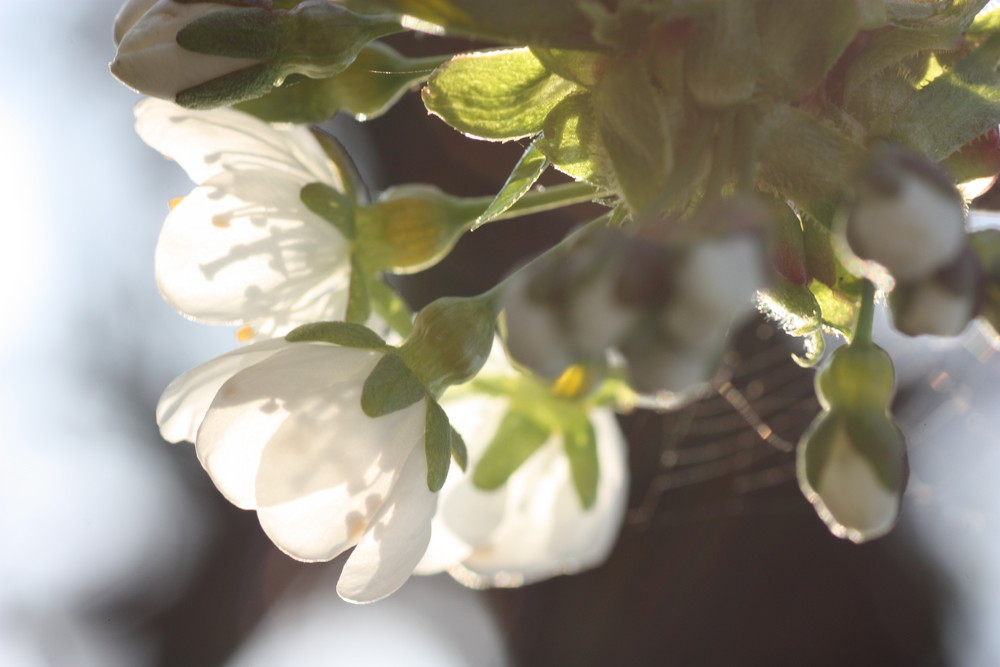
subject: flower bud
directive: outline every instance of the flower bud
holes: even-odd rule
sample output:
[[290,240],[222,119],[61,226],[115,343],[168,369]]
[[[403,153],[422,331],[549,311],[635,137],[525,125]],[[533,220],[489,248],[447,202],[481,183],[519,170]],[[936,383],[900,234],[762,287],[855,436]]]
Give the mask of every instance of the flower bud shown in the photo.
[[[216,12],[234,9],[231,4],[219,2],[179,2],[175,0],[159,0],[155,2],[132,0],[122,7],[115,22],[114,35],[118,50],[110,71],[121,81],[139,92],[164,99],[175,100],[181,92],[227,76],[233,76],[264,61],[258,57],[238,57],[227,55],[207,55],[184,48],[177,43],[177,36],[180,31],[197,19]],[[247,9],[252,13],[263,10]]]
[[951,263],[932,276],[914,283],[898,284],[889,296],[889,302],[893,315],[893,323],[896,329],[910,337],[924,334],[939,336],[958,336],[977,315],[983,300],[984,283],[983,272],[980,262],[971,249],[965,247]]
[[947,175],[936,165],[925,158],[896,147],[884,146],[873,151],[873,158],[859,185],[857,198],[846,222],[846,239],[852,251],[860,258],[873,260],[888,269],[898,282],[912,282],[928,277],[954,260],[964,246],[964,204],[961,196]]
[[635,326],[640,314],[636,298],[623,284],[630,269],[627,263],[633,245],[646,243],[605,228],[589,229],[575,238],[569,247],[541,257],[509,279],[502,298],[506,325],[506,347],[515,361],[550,379],[558,378],[566,368],[574,364],[602,357],[607,349],[617,344]]
[[801,439],[797,452],[798,477],[801,490],[834,535],[858,543],[879,537],[890,531],[896,520],[907,475],[903,436],[883,409],[878,409],[849,412],[835,409],[821,414]]

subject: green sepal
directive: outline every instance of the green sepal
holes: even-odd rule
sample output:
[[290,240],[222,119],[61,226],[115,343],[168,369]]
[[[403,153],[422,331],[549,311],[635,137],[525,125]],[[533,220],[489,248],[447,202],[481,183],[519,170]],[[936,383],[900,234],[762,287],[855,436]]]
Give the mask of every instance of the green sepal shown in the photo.
[[369,289],[369,278],[364,269],[356,258],[352,255],[349,287],[345,318],[346,322],[362,324],[368,321],[372,311]]
[[350,348],[381,350],[386,348],[386,344],[380,336],[361,324],[337,321],[309,323],[299,326],[287,334],[284,338],[289,342],[324,342]]
[[366,201],[367,192],[363,184],[355,162],[339,140],[331,134],[316,126],[309,127],[309,129],[331,164],[331,168],[339,177],[340,183],[343,187],[343,195],[351,203]]
[[545,426],[517,411],[509,411],[502,419],[492,439],[474,468],[472,482],[477,488],[488,491],[500,488],[519,467],[548,440],[551,431]]
[[191,109],[211,109],[258,97],[269,91],[279,77],[275,67],[267,62],[247,67],[178,92],[174,100],[180,106]]
[[993,35],[971,54],[920,90],[902,110],[892,132],[894,139],[921,152],[934,161],[942,160],[1000,123],[1000,35]]
[[612,183],[609,160],[601,142],[592,104],[592,97],[588,92],[566,96],[546,117],[543,127],[543,135],[535,144],[556,168],[578,180],[582,180],[601,187],[610,187]]
[[591,423],[584,412],[580,419],[576,419],[566,425],[563,434],[563,446],[570,465],[571,474],[576,492],[584,509],[591,508],[596,500],[599,472],[599,466],[597,448],[596,435]]
[[483,213],[479,216],[471,227],[472,231],[493,220],[512,206],[527,193],[550,164],[548,160],[533,142],[519,160],[499,192]]
[[176,41],[179,46],[190,51],[207,55],[224,56],[238,58],[249,58],[265,61],[273,60],[280,50],[280,15],[267,9],[250,7],[219,10],[203,15],[187,24],[176,33]]
[[468,454],[466,444],[460,433],[451,426],[451,453],[452,457],[455,462],[463,472],[467,470],[468,464]]
[[240,104],[237,108],[269,122],[318,123],[330,118],[340,111],[346,111],[359,120],[368,120],[381,116],[407,91],[426,79],[433,70],[433,66],[421,60],[405,58],[390,47],[380,42],[374,42],[364,47],[351,65],[341,72],[331,77],[315,79],[299,75],[293,75],[287,78],[284,84],[263,97]]
[[845,277],[840,283],[838,288],[832,288],[814,279],[810,284],[809,288],[821,308],[823,325],[837,331],[845,337],[849,337],[856,318],[859,304],[860,280]]
[[436,492],[440,490],[446,481],[452,454],[454,432],[444,411],[437,402],[427,395],[424,400],[426,404],[425,419],[424,446],[427,463],[427,482],[430,492]]
[[308,209],[331,224],[348,240],[354,240],[356,235],[355,210],[353,201],[328,184],[317,182],[304,185],[300,191],[300,198]]
[[808,336],[822,325],[822,309],[813,293],[805,286],[793,284],[781,278],[777,278],[765,289],[761,291],[759,298],[762,310],[779,324],[785,332],[795,336]]
[[372,305],[376,314],[388,323],[390,327],[402,336],[407,336],[413,329],[413,316],[411,311],[396,291],[382,280],[377,278],[370,281],[368,285]]
[[343,2],[359,11],[371,11],[376,8],[407,15],[431,24],[425,27],[418,25],[414,28],[435,32],[443,30],[450,35],[466,35],[508,44],[534,44],[570,48],[596,48],[585,13],[581,9],[579,0],[504,0],[500,3],[496,0],[346,0]]
[[460,54],[434,71],[422,92],[422,99],[427,109],[455,129],[475,138],[506,141],[538,134],[547,115],[561,100],[578,88],[575,84],[552,73],[526,48]]
[[857,0],[824,0],[821,12],[822,19],[818,20],[817,7],[812,3],[799,0],[771,0],[757,3],[757,24],[760,37],[761,81],[764,88],[778,99],[794,102],[800,100],[816,89],[850,43],[861,26],[862,17]]
[[428,394],[426,389],[418,378],[395,352],[387,352],[375,366],[364,383],[361,398],[361,406],[366,415],[373,418],[392,413],[412,405]]
[[859,454],[870,462],[877,477],[886,489],[897,492],[902,491],[906,481],[905,449],[903,436],[885,409],[866,409],[843,413],[844,426],[852,443]]

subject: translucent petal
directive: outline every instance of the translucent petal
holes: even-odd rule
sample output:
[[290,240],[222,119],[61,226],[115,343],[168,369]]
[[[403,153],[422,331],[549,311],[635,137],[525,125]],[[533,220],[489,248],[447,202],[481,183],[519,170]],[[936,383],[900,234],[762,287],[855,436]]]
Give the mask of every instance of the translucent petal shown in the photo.
[[299,187],[311,182],[322,182],[344,191],[341,175],[333,168],[315,139],[304,126],[275,127],[248,114],[230,109],[216,109],[207,111],[189,110],[163,100],[147,99],[137,104],[135,111],[137,132],[146,143],[169,158],[176,160],[196,183],[202,183],[211,177],[223,172],[263,171],[284,176],[299,183]]
[[263,171],[246,171],[238,175],[222,173],[196,189],[170,212],[161,231],[156,251],[156,277],[161,292],[171,305],[193,318],[212,323],[227,323],[249,320],[264,320],[282,324],[284,329],[315,319],[337,319],[343,316],[349,279],[349,260],[346,242],[334,227],[305,208],[299,197],[299,186],[284,176]]
[[281,430],[290,415],[312,420],[317,427],[316,439],[326,436],[318,427],[330,433],[337,425],[322,421],[325,400],[343,393],[343,386],[359,385],[378,359],[378,353],[318,343],[297,343],[236,374],[222,385],[213,401],[197,434],[196,443],[199,458],[221,492],[233,503],[244,508],[256,508],[258,468],[265,448],[276,434],[289,432]]
[[337,588],[338,594],[346,600],[359,603],[376,601],[396,591],[409,577],[425,552],[431,536],[431,522],[436,506],[437,494],[428,491],[426,458],[422,447],[414,447],[390,493],[373,519],[345,565]]
[[170,442],[194,441],[198,430],[211,403],[221,386],[237,372],[269,357],[289,344],[282,339],[258,343],[241,348],[205,363],[181,375],[170,384],[163,393],[158,404],[156,416],[162,438]]

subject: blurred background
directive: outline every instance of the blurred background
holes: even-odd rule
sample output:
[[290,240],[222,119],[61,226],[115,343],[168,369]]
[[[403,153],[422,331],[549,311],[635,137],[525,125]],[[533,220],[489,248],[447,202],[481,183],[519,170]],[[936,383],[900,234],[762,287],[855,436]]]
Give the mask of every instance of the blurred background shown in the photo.
[[[0,85],[0,314],[0,666],[9,667],[396,665],[952,665],[982,667],[1000,664],[1000,363],[986,336],[976,330],[958,341],[906,340],[882,325],[875,338],[892,352],[901,372],[897,412],[909,443],[912,473],[901,524],[889,538],[858,547],[831,537],[795,486],[793,457],[774,444],[795,440],[818,409],[812,396],[812,375],[789,360],[798,346],[762,320],[743,328],[729,357],[733,389],[664,416],[643,411],[622,418],[631,446],[633,483],[628,518],[614,556],[600,569],[519,589],[475,593],[444,577],[414,578],[395,596],[365,608],[342,603],[333,591],[341,562],[308,566],[286,558],[262,535],[253,513],[236,510],[217,493],[188,445],[168,445],[158,438],[153,412],[160,392],[175,375],[235,346],[234,331],[189,323],[161,302],[153,282],[153,248],[169,200],[192,189],[180,169],[143,145],[133,132],[131,107],[139,98],[110,77],[111,25],[119,0],[0,2]],[[523,147],[470,142],[429,116],[412,94],[387,115],[363,126],[344,118],[333,123],[372,188],[425,180],[461,196],[495,193]],[[474,294],[593,213],[585,208],[486,227],[468,237],[441,266],[399,282],[416,307],[442,294]],[[411,37],[395,41],[409,55],[467,50],[469,43]]]

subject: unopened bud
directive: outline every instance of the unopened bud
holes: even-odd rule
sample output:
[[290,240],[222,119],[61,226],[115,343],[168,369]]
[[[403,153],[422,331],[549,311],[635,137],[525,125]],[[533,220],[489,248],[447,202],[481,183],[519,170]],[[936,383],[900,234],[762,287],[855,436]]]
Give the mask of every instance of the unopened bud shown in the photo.
[[932,276],[917,282],[897,285],[888,297],[893,316],[893,324],[897,330],[910,336],[925,334],[939,336],[956,336],[962,333],[979,312],[983,297],[984,280],[980,262],[971,249],[965,247],[954,260]]
[[925,158],[896,147],[883,146],[874,150],[872,160],[858,187],[857,198],[846,222],[846,239],[852,251],[860,258],[877,262],[889,270],[898,282],[912,282],[924,279],[948,264],[958,255],[965,243],[963,199],[948,176],[936,165]]

